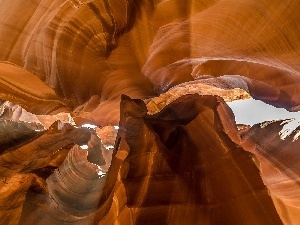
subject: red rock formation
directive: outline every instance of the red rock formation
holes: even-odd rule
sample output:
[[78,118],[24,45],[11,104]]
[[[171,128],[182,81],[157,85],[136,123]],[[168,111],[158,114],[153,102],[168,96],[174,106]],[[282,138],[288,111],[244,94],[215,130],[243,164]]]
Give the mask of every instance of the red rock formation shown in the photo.
[[268,187],[275,206],[282,220],[286,224],[297,224],[300,219],[299,209],[300,201],[299,197],[300,195],[299,172],[299,141],[294,140],[295,131],[284,140],[283,140],[278,136],[282,128],[282,121],[278,121],[273,123],[272,123],[263,128],[258,125],[253,126],[247,133],[242,136],[242,144],[245,150],[249,151],[255,155],[259,162],[259,167],[264,184]]
[[[273,105],[293,111],[299,110],[300,58],[299,50],[300,42],[300,3],[296,0],[189,0],[185,1],[173,0],[67,0],[13,0],[2,0],[0,11],[0,134],[0,224],[106,224],[179,224],[228,224],[233,225],[252,224],[299,224],[299,160],[298,153],[299,143],[297,130],[284,140],[280,139],[281,122],[270,123],[266,126],[258,125],[251,127],[235,124],[234,115],[225,102],[252,97]],[[83,128],[83,124],[93,124],[96,128]]]

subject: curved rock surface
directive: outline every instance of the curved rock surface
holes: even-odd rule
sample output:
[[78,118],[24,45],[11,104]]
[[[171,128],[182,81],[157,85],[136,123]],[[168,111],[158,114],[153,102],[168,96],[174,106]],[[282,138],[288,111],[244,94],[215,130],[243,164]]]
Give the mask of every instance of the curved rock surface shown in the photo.
[[298,111],[300,107],[300,2],[296,0],[189,0],[185,1],[173,0],[26,0],[1,0],[0,12],[0,224],[75,224],[103,224],[138,225],[155,224],[264,225],[275,224],[298,225],[300,220],[299,153],[299,129],[295,130],[283,140],[281,130],[286,121],[278,121],[250,126],[235,123],[233,114],[226,102],[251,97],[290,111]]

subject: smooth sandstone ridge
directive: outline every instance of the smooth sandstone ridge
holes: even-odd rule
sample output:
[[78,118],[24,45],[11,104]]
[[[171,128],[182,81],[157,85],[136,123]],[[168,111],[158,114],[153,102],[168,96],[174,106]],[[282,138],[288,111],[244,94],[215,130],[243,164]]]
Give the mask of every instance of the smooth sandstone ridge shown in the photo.
[[131,0],[1,0],[0,12],[0,225],[165,225],[300,225],[300,131],[297,127],[285,139],[281,139],[281,129],[287,121],[269,121],[251,126],[236,124],[234,114],[225,102],[252,98],[292,111],[300,110],[300,2],[296,0]]

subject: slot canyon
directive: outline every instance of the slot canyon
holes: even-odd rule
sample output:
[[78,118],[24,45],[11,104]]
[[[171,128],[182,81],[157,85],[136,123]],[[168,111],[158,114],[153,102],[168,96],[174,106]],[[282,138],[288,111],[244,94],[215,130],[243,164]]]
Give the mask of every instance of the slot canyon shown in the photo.
[[[7,225],[300,225],[300,126],[300,67],[300,1],[295,0],[8,0],[0,0],[0,225]],[[272,113],[273,119],[265,119],[266,110],[259,111],[257,105],[235,107],[237,102],[243,103],[257,101],[290,113],[291,117],[276,117],[277,113]],[[262,118],[257,122],[238,121],[238,112],[250,118]]]

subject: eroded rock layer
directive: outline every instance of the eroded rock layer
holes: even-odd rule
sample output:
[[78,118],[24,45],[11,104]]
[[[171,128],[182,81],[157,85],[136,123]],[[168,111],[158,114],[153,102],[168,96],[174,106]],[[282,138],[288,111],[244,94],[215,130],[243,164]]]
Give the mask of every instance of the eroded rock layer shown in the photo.
[[226,102],[251,97],[290,111],[298,111],[300,103],[300,13],[300,2],[296,0],[148,0],[13,0],[1,0],[0,12],[0,224],[99,225],[194,224],[266,225],[273,224],[299,225],[300,218],[299,155],[299,132],[298,128],[283,140],[281,133],[285,121],[278,121],[250,126],[235,123],[233,114]]
[[[133,101],[129,99],[124,99],[121,121],[120,125],[126,129],[125,133],[120,133],[121,141],[119,149],[129,147],[129,153],[121,167],[126,167],[126,174],[122,180],[127,194],[127,207],[132,208],[131,216],[135,220],[131,224],[240,224],[282,224],[277,214],[268,192],[250,155],[230,139],[223,126],[224,120],[231,119],[226,113],[231,114],[222,99],[209,96],[187,95],[180,98],[155,115],[148,116],[145,107],[140,101]],[[233,122],[226,122],[228,126]]]

